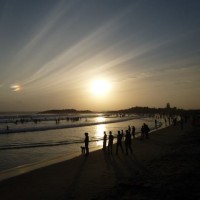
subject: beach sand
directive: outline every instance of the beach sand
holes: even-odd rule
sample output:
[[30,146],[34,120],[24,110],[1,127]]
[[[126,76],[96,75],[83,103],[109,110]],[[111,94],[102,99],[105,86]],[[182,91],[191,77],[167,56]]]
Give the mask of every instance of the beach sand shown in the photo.
[[189,125],[182,130],[179,126],[173,126],[162,129],[150,134],[150,138],[145,140],[135,139],[133,142],[133,155],[123,155],[119,149],[119,154],[115,156],[115,148],[113,151],[113,155],[109,155],[102,150],[92,152],[88,157],[82,156],[66,161],[42,168],[22,175],[5,180],[0,182],[0,198],[4,200],[11,199],[29,200],[44,199],[52,199],[56,200],[69,199],[91,199],[95,200],[110,199],[135,199],[133,200],[150,199],[154,200],[161,199],[176,199],[180,198],[185,199],[200,199],[200,170],[199,172],[200,161],[199,157],[200,153],[200,138],[199,129],[195,129]]

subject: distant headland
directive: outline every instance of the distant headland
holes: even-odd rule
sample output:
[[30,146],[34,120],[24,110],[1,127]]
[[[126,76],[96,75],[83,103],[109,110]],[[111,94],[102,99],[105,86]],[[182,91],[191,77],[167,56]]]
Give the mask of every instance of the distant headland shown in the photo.
[[[200,112],[200,110],[199,109],[193,110],[188,110],[182,109],[175,107],[170,107],[170,104],[168,103],[167,102],[166,107],[162,108],[154,108],[137,106],[125,109],[116,110],[104,111],[100,111],[98,112],[104,113],[115,114],[119,113],[120,114],[125,114],[123,113],[129,114],[133,113],[137,114],[141,114],[145,113],[154,114],[158,113],[163,114],[179,114],[196,112]],[[41,114],[72,114],[91,113],[97,113],[98,111],[85,110],[67,109],[54,109],[50,110],[39,112]]]

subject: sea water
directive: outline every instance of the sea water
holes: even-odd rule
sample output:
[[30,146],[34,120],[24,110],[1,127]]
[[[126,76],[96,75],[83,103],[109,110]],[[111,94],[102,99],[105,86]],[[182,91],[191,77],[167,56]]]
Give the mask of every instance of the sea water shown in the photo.
[[[151,130],[155,127],[154,118],[134,115],[128,116],[112,116],[96,113],[97,114],[71,115],[64,116],[50,115],[38,115],[36,116],[32,114],[26,115],[4,115],[0,116],[0,171],[9,169],[25,165],[44,161],[63,156],[67,159],[73,158],[81,153],[80,145],[83,145],[85,131],[89,133],[90,143],[89,147],[91,151],[101,149],[103,144],[102,140],[104,131],[108,132],[111,131],[115,137],[118,130],[126,130],[130,126],[134,125],[136,129],[136,133],[140,132],[141,127],[143,123],[148,124]],[[32,119],[40,119],[36,124]],[[25,120],[20,122],[20,118]],[[8,131],[5,127],[9,127]],[[18,120],[16,125],[16,119]]]

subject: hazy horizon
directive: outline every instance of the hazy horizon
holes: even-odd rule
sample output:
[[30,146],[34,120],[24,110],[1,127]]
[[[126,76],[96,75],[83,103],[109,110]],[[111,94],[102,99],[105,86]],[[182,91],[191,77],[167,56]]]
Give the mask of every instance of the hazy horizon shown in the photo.
[[[29,110],[25,111],[21,110],[9,111],[0,111],[0,115],[2,113],[38,113],[54,110],[61,110],[59,111],[63,110],[68,109],[66,110],[71,109],[73,109],[77,111],[89,111],[99,113],[107,112],[112,111],[125,110],[130,109],[134,107],[147,107],[151,109],[161,109],[166,108],[166,106],[162,107],[154,107],[144,106],[140,106],[136,105],[138,106],[134,106],[126,108],[122,108],[110,110],[99,110],[83,109],[79,109],[81,110],[74,108],[61,108],[59,109],[53,108],[46,110],[39,110],[33,111]],[[170,108],[174,109],[172,108],[176,107],[176,109],[182,109],[187,111],[188,110],[200,110],[199,108],[195,109],[186,109],[180,108],[175,106]]]
[[0,112],[9,111],[15,112],[22,111],[40,111],[56,109],[74,108],[78,110],[117,110],[137,106],[146,107],[165,107],[167,102],[170,102],[171,106],[184,109],[200,109],[200,44],[199,40],[200,30],[200,1],[192,0],[156,0],[152,1],[140,0],[47,0],[19,0],[15,1],[0,1]]

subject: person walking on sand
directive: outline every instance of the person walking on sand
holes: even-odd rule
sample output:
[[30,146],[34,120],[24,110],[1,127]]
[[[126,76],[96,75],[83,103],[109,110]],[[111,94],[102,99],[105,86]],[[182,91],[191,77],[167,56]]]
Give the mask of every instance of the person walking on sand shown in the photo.
[[85,146],[85,150],[86,154],[84,155],[88,156],[89,154],[89,136],[87,132],[85,134],[85,141],[84,139]]
[[109,132],[108,145],[108,154],[112,154],[113,143],[114,137],[112,134],[112,131]]
[[133,153],[131,145],[131,135],[129,131],[130,130],[126,130],[125,139],[125,148],[127,156],[128,154],[129,149],[131,153]]
[[118,148],[120,147],[123,154],[124,152],[124,150],[122,144],[122,133],[121,135],[120,131],[118,131],[117,139],[116,150],[116,155],[118,155]]
[[103,144],[103,150],[106,150],[107,140],[107,136],[106,131],[104,131]]

